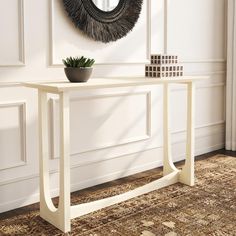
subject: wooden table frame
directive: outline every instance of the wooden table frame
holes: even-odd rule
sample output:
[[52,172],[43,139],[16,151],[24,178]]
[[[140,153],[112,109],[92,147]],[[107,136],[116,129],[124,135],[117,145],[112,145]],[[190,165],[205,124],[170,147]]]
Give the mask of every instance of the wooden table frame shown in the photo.
[[[69,232],[71,229],[71,219],[78,217],[114,204],[122,202],[127,200],[173,184],[179,182],[190,186],[194,186],[194,108],[195,86],[195,80],[200,78],[193,77],[187,78],[183,77],[182,79],[165,79],[161,80],[155,79],[134,78],[130,83],[124,82],[120,79],[113,82],[106,83],[97,81],[95,86],[93,82],[87,85],[77,85],[71,84],[62,85],[42,83],[24,83],[25,86],[38,89],[39,129],[40,185],[40,216],[64,232]],[[146,85],[151,85],[162,84],[164,89],[163,94],[163,132],[164,136],[163,141],[163,154],[164,158],[163,165],[163,177],[143,186],[122,194],[92,202],[80,204],[75,206],[71,206],[70,197],[70,107],[70,102],[69,91],[84,89],[120,87]],[[182,170],[178,170],[173,163],[171,155],[171,144],[169,122],[170,117],[169,112],[169,84],[174,83],[187,84],[187,133],[186,156],[185,164]],[[48,110],[47,93],[54,93],[59,95],[60,113],[60,155],[59,180],[60,184],[59,199],[59,204],[57,209],[50,198],[49,177],[49,157]]]

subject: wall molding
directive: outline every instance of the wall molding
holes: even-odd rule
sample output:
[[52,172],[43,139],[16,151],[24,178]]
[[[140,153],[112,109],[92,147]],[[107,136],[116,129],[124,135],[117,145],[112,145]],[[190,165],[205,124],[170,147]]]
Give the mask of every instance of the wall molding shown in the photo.
[[164,0],[164,54],[168,54],[168,0]]
[[227,61],[226,59],[222,58],[217,59],[211,58],[213,59],[209,58],[211,59],[202,59],[198,60],[194,59],[184,60],[180,61],[180,63],[184,63],[188,64],[187,63],[191,64],[191,63],[195,64],[199,63],[200,64],[205,64],[212,63],[210,64],[217,63],[226,63]]
[[5,167],[1,167],[0,165],[0,171],[20,167],[27,165],[26,150],[26,101],[13,101],[9,102],[0,103],[0,109],[3,108],[17,107],[19,111],[20,123],[20,128],[19,126],[20,132],[20,138],[21,154],[20,161],[12,165],[7,166]]
[[[151,0],[145,0],[147,3],[146,22],[147,20],[146,26],[147,24],[146,33],[146,38],[147,42],[146,49],[146,58],[142,61],[126,62],[116,61],[112,62],[108,62],[96,63],[96,66],[100,66],[119,65],[128,65],[126,66],[133,65],[139,65],[146,64],[150,62],[151,48]],[[49,3],[49,52],[49,66],[52,67],[63,67],[62,63],[59,64],[54,62],[54,50],[55,52],[54,43],[54,33],[53,35],[54,27],[54,1],[56,0],[50,0]]]
[[[221,87],[225,87],[226,85],[226,83],[225,82],[221,82],[219,83],[205,84],[201,84],[197,86],[196,85],[196,90],[205,89],[214,88]],[[171,89],[172,92],[185,91],[186,91],[186,88],[180,87],[182,88],[177,88]]]
[[[169,1],[171,0],[164,0],[164,53],[167,54],[169,53],[168,47],[169,43],[169,36],[168,32],[169,28],[169,13],[168,9]],[[201,59],[197,59],[187,58],[189,59],[184,59],[180,60],[180,63],[187,64],[197,64],[195,63],[202,64],[206,64],[221,63],[225,64],[227,62],[226,58],[217,58]],[[226,5],[226,2],[225,3]]]
[[24,20],[24,0],[18,0],[20,1],[19,14],[19,23],[20,39],[20,54],[19,52],[20,57],[19,58],[22,66],[26,65],[25,64],[25,48],[24,31],[24,25],[25,27]]
[[9,87],[20,87],[23,85],[19,82],[9,82],[5,81],[7,82],[0,82],[0,88]]
[[[218,126],[225,125],[226,120],[225,122],[225,120],[221,120],[221,121],[214,122],[202,125],[195,127],[195,130],[204,129],[202,128],[207,128],[215,126]],[[172,132],[172,134],[177,134],[184,133],[187,131],[184,129],[180,129],[182,130],[177,130]]]
[[18,67],[25,66],[25,51],[24,28],[25,23],[24,22],[24,0],[18,0],[18,21],[19,37],[18,41],[19,49],[19,60],[17,63],[7,64],[0,64],[0,68],[3,67]]
[[[71,102],[100,99],[102,98],[121,97],[125,97],[141,95],[145,95],[146,97],[146,110],[147,108],[146,119],[147,123],[146,124],[146,133],[143,135],[126,139],[123,139],[121,142],[117,143],[114,142],[106,143],[99,145],[95,148],[90,149],[79,152],[71,153],[71,156],[75,156],[81,154],[100,150],[113,147],[117,147],[119,146],[128,144],[147,140],[151,138],[151,121],[152,105],[151,107],[152,100],[151,91],[149,90],[141,90],[134,92],[131,94],[127,92],[116,92],[98,95],[82,97],[77,98],[73,98],[70,100]],[[60,158],[55,154],[55,138],[54,140],[55,134],[54,130],[55,131],[57,127],[55,126],[55,122],[54,118],[56,113],[56,103],[58,103],[58,98],[50,98],[49,103],[50,118],[51,133],[50,135],[51,159],[56,159]]]
[[[84,161],[77,164],[71,166],[71,169],[76,169],[76,168],[94,164],[101,162],[107,161],[119,158],[125,156],[131,155],[133,154],[140,153],[140,151],[136,151],[136,152],[129,153],[124,155],[121,155],[109,158],[102,158],[98,159],[95,161]],[[39,174],[34,174],[32,175],[24,176],[0,182],[0,186],[2,186],[15,183],[37,178],[39,177]],[[218,132],[213,134],[214,135],[221,135],[223,134],[222,129],[222,125],[224,125],[224,121],[218,121],[218,122],[207,124],[197,127],[196,128],[196,132],[198,129],[214,127],[215,126],[219,126],[219,128]],[[213,150],[211,147],[207,148],[207,152],[213,151],[224,147],[224,143],[220,144],[220,147],[218,147],[219,145],[213,146],[218,148]],[[160,149],[162,148],[162,144],[161,146],[154,147],[143,150],[144,152],[147,151],[155,149]],[[196,138],[196,142],[200,139],[205,137],[209,137],[209,134],[203,136],[201,135],[197,135]],[[180,130],[178,131],[173,131],[172,134],[180,133],[184,133],[186,131],[184,130]],[[58,173],[58,170],[51,170],[50,173],[50,175],[57,173]],[[182,143],[186,143],[184,142],[186,141],[180,140],[180,142],[176,142],[175,145]],[[196,155],[199,155],[199,150],[197,150],[195,151]]]
[[221,87],[225,87],[226,85],[226,83],[224,82],[220,83],[207,84],[209,85],[205,84],[206,85],[203,84],[197,87],[197,89],[203,89],[212,88]]
[[[201,72],[192,72],[187,75],[192,76],[205,76],[220,75],[226,75],[226,72],[228,71],[224,70],[214,70],[216,71]],[[225,79],[226,81],[226,78]]]

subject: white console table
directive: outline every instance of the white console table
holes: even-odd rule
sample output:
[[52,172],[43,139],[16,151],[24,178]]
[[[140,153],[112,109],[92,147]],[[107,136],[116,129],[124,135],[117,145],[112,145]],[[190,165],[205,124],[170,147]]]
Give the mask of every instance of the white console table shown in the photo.
[[[190,186],[194,185],[194,111],[195,81],[206,77],[188,77],[159,79],[139,77],[135,78],[116,78],[98,79],[92,78],[86,83],[69,83],[68,81],[48,82],[31,82],[23,83],[24,86],[32,88],[38,89],[39,128],[39,148],[40,170],[40,216],[64,232],[71,231],[71,219],[78,217],[114,204],[119,203],[175,183],[180,182]],[[163,146],[164,153],[163,172],[163,177],[136,189],[122,194],[92,202],[80,204],[76,206],[71,206],[70,201],[70,116],[69,95],[71,91],[77,91],[106,88],[114,88],[134,86],[143,86],[146,85],[163,85],[164,90],[163,105],[164,109],[163,114],[163,129],[164,133]],[[178,170],[173,163],[171,156],[171,146],[169,126],[169,84],[187,84],[187,133],[186,156],[185,164],[182,170]],[[49,167],[48,120],[47,93],[59,94],[60,114],[60,180],[59,203],[58,209],[55,207],[50,197],[49,180]]]

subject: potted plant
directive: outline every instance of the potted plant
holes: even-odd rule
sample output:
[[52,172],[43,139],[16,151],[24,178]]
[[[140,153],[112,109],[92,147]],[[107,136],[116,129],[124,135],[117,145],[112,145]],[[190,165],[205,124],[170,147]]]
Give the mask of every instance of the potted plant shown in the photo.
[[90,77],[92,73],[93,68],[92,67],[95,62],[95,60],[93,59],[87,58],[83,56],[81,57],[69,57],[65,59],[62,60],[65,66],[64,70],[67,77],[70,82],[86,82]]

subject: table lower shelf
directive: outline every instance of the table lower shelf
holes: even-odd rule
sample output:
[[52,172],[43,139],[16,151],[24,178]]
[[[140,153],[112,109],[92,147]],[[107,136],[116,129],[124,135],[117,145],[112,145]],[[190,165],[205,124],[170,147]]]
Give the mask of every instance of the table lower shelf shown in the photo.
[[80,205],[71,206],[71,219],[78,217],[109,206],[120,203],[125,201],[148,193],[173,184],[178,182],[179,176],[179,171],[174,171],[174,172],[150,183],[144,185],[135,189],[122,194],[91,202],[87,203],[79,204]]

